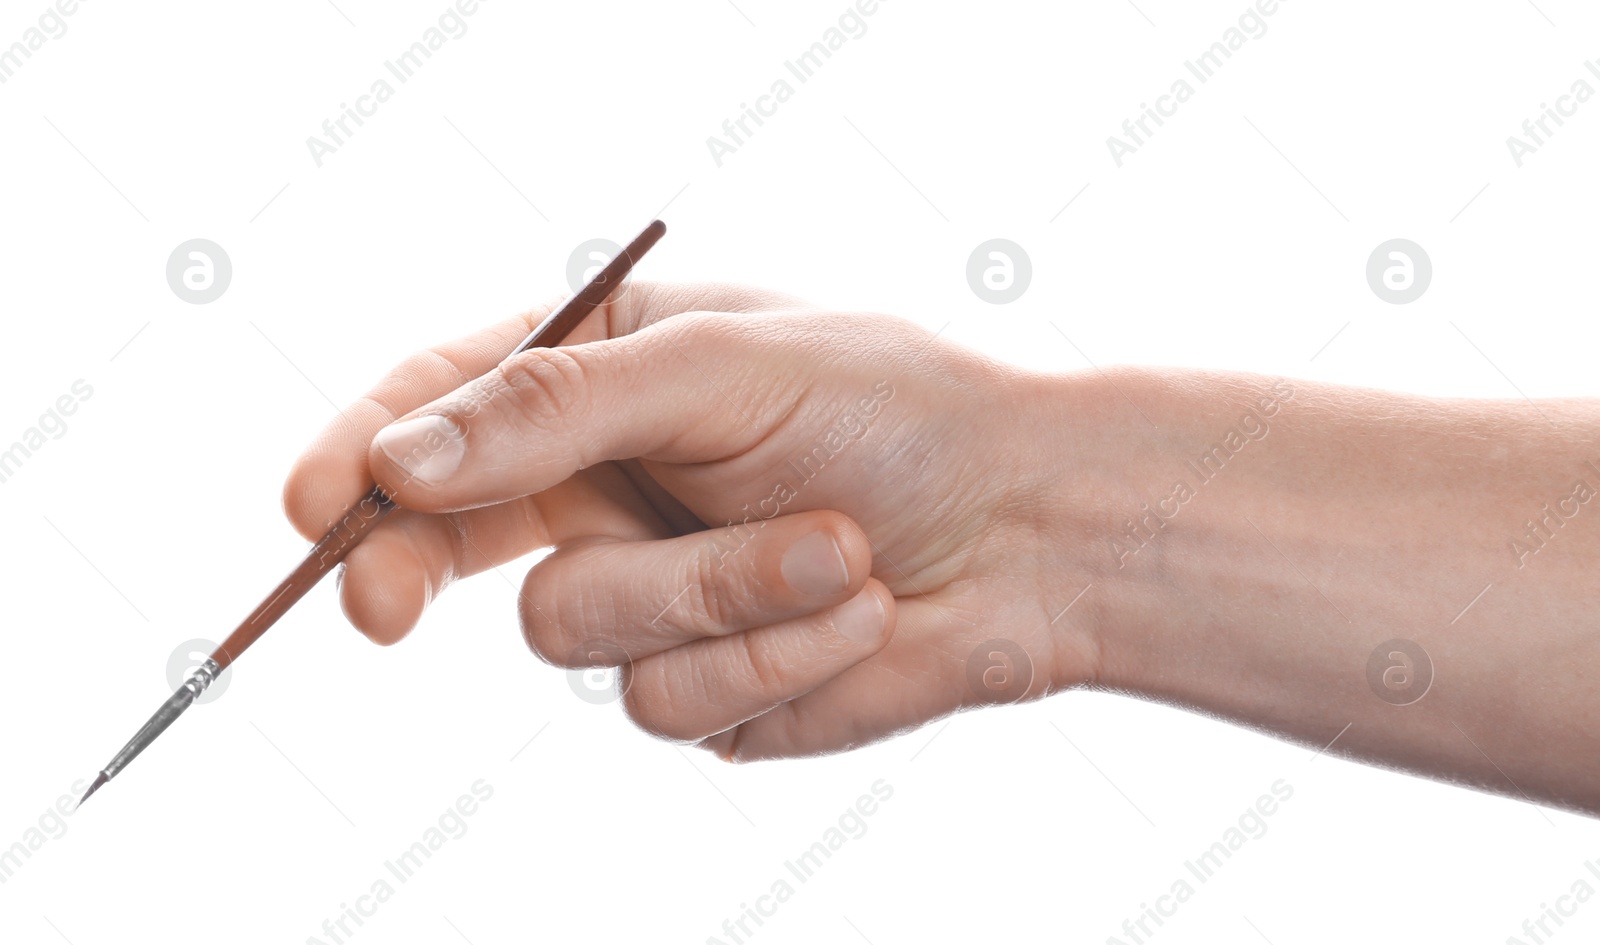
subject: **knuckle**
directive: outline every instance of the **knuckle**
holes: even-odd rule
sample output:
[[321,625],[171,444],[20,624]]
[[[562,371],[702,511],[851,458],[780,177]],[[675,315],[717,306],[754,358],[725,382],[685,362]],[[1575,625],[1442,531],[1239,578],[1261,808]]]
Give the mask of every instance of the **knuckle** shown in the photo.
[[535,330],[552,313],[566,301],[570,296],[566,294],[555,294],[548,296],[542,303],[518,314],[528,332]]
[[682,337],[685,342],[691,342],[699,348],[709,344],[730,341],[740,336],[742,327],[748,323],[746,319],[723,312],[699,310],[681,313],[662,326],[664,330],[669,331]]
[[415,352],[403,358],[383,379],[378,392],[382,394],[399,394],[409,385],[414,384],[418,378],[430,380],[459,377],[459,373],[452,364],[435,350],[429,349]]
[[403,361],[395,373],[398,377],[413,379],[419,377],[440,380],[447,383],[463,384],[473,379],[463,371],[461,367],[438,348],[430,348],[410,355]]
[[415,352],[405,357],[378,382],[362,399],[363,405],[369,405],[392,418],[405,413],[405,405],[415,405],[418,390],[430,387],[456,388],[472,380],[457,365],[434,348]]
[[497,368],[498,380],[511,395],[513,402],[525,420],[535,427],[546,428],[553,426],[558,419],[581,411],[587,399],[586,371],[580,359],[558,347],[531,351],[507,360]]
[[741,641],[740,658],[743,663],[743,669],[756,683],[763,693],[776,693],[788,691],[790,676],[787,666],[773,649],[761,645],[752,632],[738,635]]
[[736,579],[730,579],[729,568],[723,566],[723,559],[709,543],[700,543],[686,575],[691,591],[687,596],[693,599],[694,618],[708,634],[721,635],[734,630],[737,611],[734,601]]

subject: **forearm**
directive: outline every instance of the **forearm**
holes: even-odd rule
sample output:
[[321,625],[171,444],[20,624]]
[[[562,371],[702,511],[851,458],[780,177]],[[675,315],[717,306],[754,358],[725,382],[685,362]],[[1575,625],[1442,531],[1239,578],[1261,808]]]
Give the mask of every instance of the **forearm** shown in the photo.
[[[1595,583],[1600,530],[1600,407],[1588,402],[1443,401],[1290,380],[1273,392],[1273,378],[1128,371],[1103,377],[1089,414],[1116,433],[1077,447],[1118,461],[1082,466],[1101,501],[1074,504],[1075,565],[1095,586],[1092,613],[1099,653],[1097,684],[1191,707],[1284,734],[1319,749],[1337,737],[1331,751],[1543,801],[1600,812],[1600,693],[1587,680],[1600,652],[1600,596]],[[1397,638],[1412,641],[1432,660],[1431,686],[1421,665],[1408,686],[1403,661],[1378,645]]]

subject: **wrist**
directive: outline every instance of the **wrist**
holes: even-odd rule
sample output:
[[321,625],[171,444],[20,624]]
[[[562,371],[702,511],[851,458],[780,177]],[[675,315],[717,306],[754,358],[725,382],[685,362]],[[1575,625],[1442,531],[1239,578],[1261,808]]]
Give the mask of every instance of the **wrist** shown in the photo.
[[1192,638],[1199,628],[1215,627],[1214,644],[1223,645],[1226,630],[1216,626],[1219,606],[1226,602],[1229,557],[1259,540],[1248,521],[1254,503],[1299,502],[1292,487],[1274,495],[1273,451],[1280,424],[1293,415],[1295,382],[1266,377],[1141,368],[1117,368],[1031,379],[1041,411],[1035,422],[1049,429],[1050,450],[1040,450],[1047,475],[1035,479],[1047,581],[1052,640],[1079,639],[1067,650],[1093,653],[1089,662],[1067,659],[1052,678],[1060,686],[1084,685],[1188,702],[1193,694],[1183,690],[1183,667],[1163,660],[1176,636]]
[[1183,420],[1170,382],[1153,370],[1121,368],[1065,374],[1026,374],[1017,379],[1016,403],[1027,404],[1020,441],[1031,445],[1016,476],[1023,495],[1015,504],[1031,529],[1041,614],[1048,623],[1045,677],[1053,689],[1085,687],[1126,690],[1134,685],[1126,642],[1130,625],[1142,625],[1144,633],[1153,633],[1171,597],[1160,534],[1135,549],[1124,535],[1132,520],[1169,492],[1158,458],[1174,451],[1169,441],[1182,438]]

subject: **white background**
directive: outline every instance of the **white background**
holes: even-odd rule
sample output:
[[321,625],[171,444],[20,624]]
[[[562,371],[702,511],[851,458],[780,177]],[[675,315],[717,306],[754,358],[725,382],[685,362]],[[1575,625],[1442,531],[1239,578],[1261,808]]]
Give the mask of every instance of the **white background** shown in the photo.
[[[837,307],[894,312],[1014,363],[1067,371],[1120,362],[1204,366],[1473,397],[1592,395],[1598,103],[1589,103],[1518,169],[1504,140],[1600,59],[1600,14],[1577,0],[1316,4],[1291,0],[1120,170],[1104,143],[1240,16],[1244,0],[922,3],[891,0],[720,169],[705,142],[839,18],[844,0],[519,5],[492,0],[319,169],[304,143],[438,19],[444,0],[132,5],[89,1],[0,88],[0,283],[4,288],[0,441],[8,445],[80,377],[94,389],[68,427],[1,485],[0,848],[25,839],[56,799],[102,764],[168,692],[163,667],[176,644],[224,634],[306,550],[278,509],[283,474],[313,432],[403,355],[563,292],[566,256],[588,238],[626,239],[662,208],[672,231],[641,269],[647,279],[749,281]],[[1503,942],[1581,878],[1600,845],[1594,821],[1360,766],[1167,708],[1084,693],[957,717],[846,757],[735,767],[645,737],[525,652],[513,616],[520,563],[450,590],[405,645],[380,650],[345,625],[329,581],[243,659],[221,699],[195,710],[0,885],[0,937],[9,942],[305,941],[358,897],[478,778],[495,794],[350,942],[704,942],[770,886],[878,778],[895,793],[748,942],[1107,941],[1278,778],[1294,798],[1153,937],[1156,942]],[[967,255],[992,236],[1016,240],[1033,257],[1034,284],[1011,306],[985,305],[965,283]],[[1410,306],[1381,302],[1363,276],[1368,253],[1393,236],[1417,240],[1434,260],[1434,285]],[[164,281],[168,253],[196,236],[225,246],[235,269],[227,294],[203,307],[182,302]],[[46,4],[8,0],[0,14],[0,45],[22,38]],[[1600,934],[1600,905],[1589,902],[1556,935],[1574,943]]]

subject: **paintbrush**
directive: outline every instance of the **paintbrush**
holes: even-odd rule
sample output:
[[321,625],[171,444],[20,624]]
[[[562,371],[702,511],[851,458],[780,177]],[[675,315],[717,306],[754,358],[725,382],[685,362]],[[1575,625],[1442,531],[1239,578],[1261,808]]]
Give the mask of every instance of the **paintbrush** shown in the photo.
[[[79,802],[79,806],[130,763],[196,701],[209,685],[325,576],[336,568],[371,531],[397,507],[392,497],[376,486],[345,512],[340,522],[315,543],[305,558],[187,679],[98,774]],[[621,284],[638,260],[661,238],[667,227],[656,219],[584,286],[533,330],[507,357],[538,347],[556,346]]]

